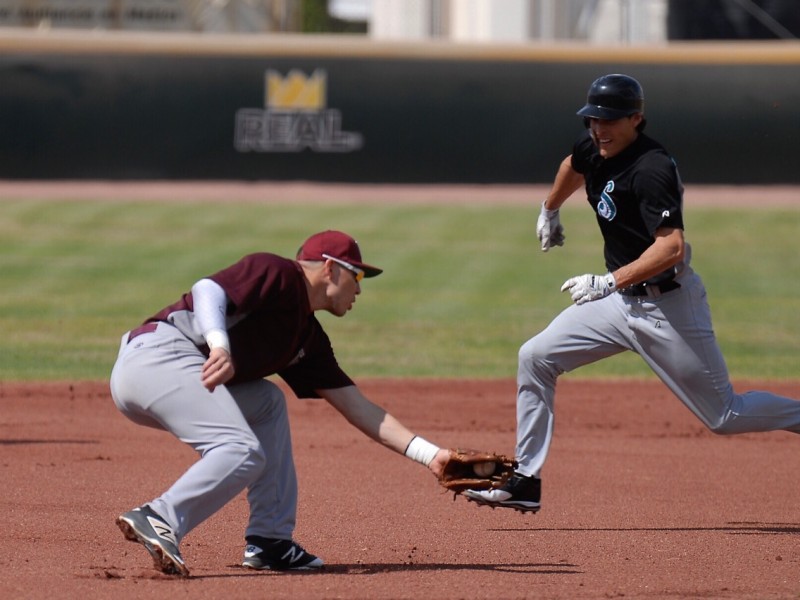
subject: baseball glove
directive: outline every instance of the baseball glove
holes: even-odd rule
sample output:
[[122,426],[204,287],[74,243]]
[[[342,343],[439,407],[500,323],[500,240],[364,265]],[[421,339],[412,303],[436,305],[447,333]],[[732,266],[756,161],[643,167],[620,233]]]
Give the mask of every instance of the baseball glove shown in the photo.
[[439,479],[440,484],[448,490],[458,494],[468,489],[483,490],[497,488],[503,485],[514,472],[517,462],[507,456],[473,449],[450,449],[450,458],[447,462]]

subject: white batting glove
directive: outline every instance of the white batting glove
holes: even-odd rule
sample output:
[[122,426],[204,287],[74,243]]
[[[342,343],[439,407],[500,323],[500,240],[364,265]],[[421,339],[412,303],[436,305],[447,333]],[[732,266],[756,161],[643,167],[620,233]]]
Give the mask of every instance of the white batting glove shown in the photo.
[[580,305],[590,301],[598,300],[607,296],[616,290],[616,282],[611,272],[604,275],[598,275],[586,274],[568,279],[561,287],[561,292],[569,291],[571,298],[576,305]]
[[551,246],[563,246],[565,238],[563,233],[564,229],[560,222],[558,209],[554,210],[549,210],[545,208],[545,203],[542,202],[541,212],[538,218],[536,232],[541,245],[542,251],[547,252]]

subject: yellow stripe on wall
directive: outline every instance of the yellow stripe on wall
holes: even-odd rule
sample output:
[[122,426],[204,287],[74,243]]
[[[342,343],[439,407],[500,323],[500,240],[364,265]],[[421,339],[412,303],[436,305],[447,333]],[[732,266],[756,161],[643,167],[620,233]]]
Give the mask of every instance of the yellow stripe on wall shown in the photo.
[[745,64],[800,65],[800,41],[675,42],[661,45],[623,46],[594,46],[570,43],[491,44],[439,41],[417,42],[396,42],[376,41],[362,36],[279,34],[274,35],[169,33],[58,30],[44,32],[26,29],[6,29],[0,33],[0,54],[38,53],[77,54],[154,54],[232,56],[324,56],[330,58],[396,59],[401,60],[439,60],[589,63],[618,62],[636,64]]

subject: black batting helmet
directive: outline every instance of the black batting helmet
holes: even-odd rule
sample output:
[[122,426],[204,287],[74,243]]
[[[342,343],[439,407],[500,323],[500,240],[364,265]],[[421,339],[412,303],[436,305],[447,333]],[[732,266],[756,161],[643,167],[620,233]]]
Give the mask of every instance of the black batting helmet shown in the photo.
[[615,120],[638,113],[644,113],[644,96],[642,87],[634,78],[621,74],[608,74],[600,77],[593,82],[588,92],[586,104],[576,114],[588,118],[595,118],[607,120]]

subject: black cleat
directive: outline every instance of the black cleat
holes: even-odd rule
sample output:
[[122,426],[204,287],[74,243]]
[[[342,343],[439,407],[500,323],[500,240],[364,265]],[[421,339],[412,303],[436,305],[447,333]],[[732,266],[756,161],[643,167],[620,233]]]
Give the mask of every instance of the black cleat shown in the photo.
[[247,539],[247,544],[244,554],[243,566],[258,570],[296,570],[300,571],[317,570],[324,566],[323,560],[307,552],[298,544],[292,540],[274,539],[252,536]]

